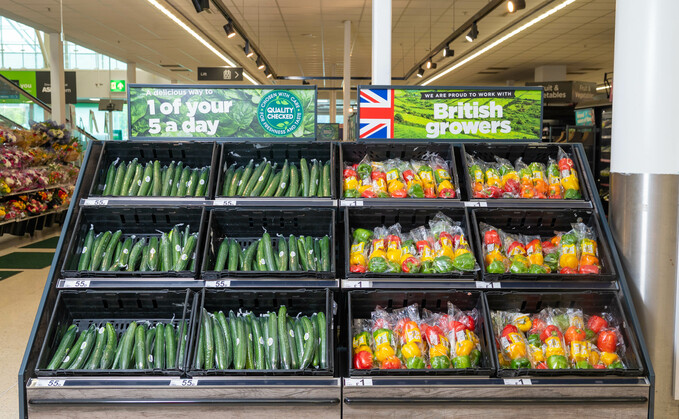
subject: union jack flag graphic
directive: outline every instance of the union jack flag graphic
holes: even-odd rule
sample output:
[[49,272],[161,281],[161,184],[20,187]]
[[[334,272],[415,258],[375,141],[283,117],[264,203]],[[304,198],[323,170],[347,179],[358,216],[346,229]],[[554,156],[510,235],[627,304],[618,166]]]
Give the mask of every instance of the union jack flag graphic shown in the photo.
[[392,89],[360,89],[359,125],[360,124],[359,138],[364,139],[387,139],[393,137],[394,115],[394,94]]

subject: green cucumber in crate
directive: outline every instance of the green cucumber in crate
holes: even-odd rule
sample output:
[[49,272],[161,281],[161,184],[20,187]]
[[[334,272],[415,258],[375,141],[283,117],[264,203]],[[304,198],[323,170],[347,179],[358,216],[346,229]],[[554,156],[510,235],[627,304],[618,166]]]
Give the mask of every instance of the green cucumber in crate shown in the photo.
[[136,196],[147,196],[151,188],[153,180],[153,164],[149,162],[146,165],[140,181],[141,183],[138,190]]
[[106,178],[103,190],[102,195],[105,196],[111,195],[114,186],[114,182],[117,171],[116,166],[118,159],[117,159],[111,163],[107,172]]
[[242,177],[244,173],[244,168],[238,168],[234,174],[231,180],[227,190],[222,195],[229,196],[234,196],[236,193],[239,186],[242,181]]
[[262,178],[262,174],[265,168],[269,163],[265,160],[256,166],[253,171],[247,182],[247,184],[242,192],[241,191],[240,186],[237,195],[240,196],[249,196],[254,189],[257,182]]
[[233,353],[233,341],[228,321],[223,311],[216,312],[214,315],[217,320],[221,332],[224,336],[224,351],[225,359],[224,361],[225,369],[230,367],[232,363],[234,354]]
[[95,234],[93,225],[91,225],[86,235],[79,260],[78,266],[78,270],[82,271],[87,269],[90,263],[94,242],[94,238]]
[[107,322],[105,326],[106,332],[106,341],[105,346],[102,357],[99,364],[99,369],[109,369],[113,365],[117,343],[117,334],[113,326],[110,322]]
[[119,196],[127,195],[128,192],[132,183],[132,181],[136,173],[137,161],[138,159],[134,158],[127,166],[125,172],[125,176],[120,189],[116,195]]
[[318,351],[316,347],[317,338],[315,334],[315,330],[312,325],[311,322],[307,316],[301,317],[301,324],[304,332],[303,341],[303,354],[302,359],[300,363],[300,368],[304,369],[310,365],[315,355]]
[[165,330],[165,325],[162,323],[158,323],[156,326],[156,331],[154,349],[153,360],[154,368],[159,369],[165,368],[165,359],[166,351],[165,347],[166,343]]
[[269,176],[272,171],[272,166],[270,162],[267,162],[264,167],[264,168],[259,177],[256,181],[254,186],[250,193],[246,196],[255,197],[260,196],[266,185]]
[[135,164],[135,172],[133,176],[132,180],[126,193],[126,196],[136,196],[141,187],[142,177],[144,169],[140,163]]
[[308,163],[303,157],[300,161],[301,188],[301,196],[305,197],[309,197],[310,187],[310,183]]
[[215,271],[222,271],[226,265],[227,259],[229,252],[229,240],[226,238],[224,238],[221,243],[218,249],[216,260],[214,268]]
[[290,167],[286,158],[281,173],[280,181],[274,194],[275,197],[282,197],[287,189],[290,175]]
[[309,182],[308,195],[305,196],[313,197],[316,196],[319,183],[319,167],[318,162],[314,159],[311,169],[309,177]]
[[167,168],[163,176],[162,185],[161,196],[166,197],[171,195],[174,179],[175,163],[173,160]]
[[289,347],[290,359],[290,363],[291,369],[299,369],[299,353],[297,352],[296,341],[295,333],[293,324],[290,318],[286,318],[287,338]]
[[172,179],[172,185],[169,196],[177,196],[181,177],[184,172],[184,167],[183,162],[179,161],[175,166],[173,175]]
[[274,175],[274,176],[271,181],[262,195],[262,197],[273,197],[276,192],[276,191],[279,187],[281,180],[282,174],[283,173],[279,172]]
[[238,244],[235,239],[231,239],[229,246],[228,269],[230,271],[236,271],[238,267],[238,262],[241,254],[241,250]]
[[153,369],[153,356],[155,345],[155,338],[157,330],[154,326],[153,328],[150,328],[146,334],[145,344],[146,356],[146,369]]
[[235,193],[230,193],[230,196],[243,196],[248,185],[254,173],[258,171],[255,168],[255,164],[253,159],[251,159],[246,167],[240,180],[237,186]]
[[323,167],[323,192],[319,196],[327,197],[331,197],[332,193],[331,185],[331,166],[329,160]]
[[205,167],[201,169],[197,187],[194,195],[197,197],[204,197],[208,186],[209,176],[210,171],[209,167]]
[[191,172],[189,179],[187,182],[187,186],[186,195],[189,196],[194,196],[198,186],[198,182],[200,177],[200,174],[199,169],[192,169]]
[[230,186],[235,174],[237,164],[233,162],[228,168],[225,173],[225,178],[223,184],[222,191],[222,195],[227,196]]
[[87,362],[84,367],[84,369],[97,369],[103,356],[104,351],[106,344],[108,330],[103,326],[96,329],[96,339],[94,347],[92,351],[92,355]]
[[186,349],[188,342],[188,323],[189,322],[185,321],[180,324],[180,330],[178,331],[179,335],[179,357],[177,361],[177,369],[183,369],[185,360],[186,353]]
[[278,250],[277,265],[277,271],[288,271],[288,258],[289,260],[288,247],[285,239],[282,235],[278,235],[278,245],[277,252]]
[[160,166],[160,162],[157,160],[153,162],[153,169],[152,184],[151,188],[152,196],[161,196],[162,190],[162,173],[161,175],[162,170]]
[[116,174],[113,182],[113,186],[110,192],[110,195],[119,196],[124,182],[124,178],[126,175],[126,164],[122,161],[118,166],[116,170]]
[[288,245],[289,255],[288,266],[290,271],[299,271],[298,254],[298,248],[297,241],[294,235],[289,235]]
[[176,353],[177,344],[174,327],[171,323],[168,323],[164,329],[165,344],[166,356],[165,354],[166,368],[169,369],[176,368],[176,361],[177,351]]
[[96,327],[92,324],[87,330],[82,333],[86,336],[78,349],[77,347],[77,354],[74,359],[72,363],[66,369],[81,369],[85,364],[87,360],[94,345],[96,338],[95,333]]
[[250,370],[255,369],[254,364],[254,345],[252,332],[250,323],[248,322],[247,318],[241,316],[238,321],[242,322],[245,333],[246,351],[246,364],[245,369]]
[[175,271],[181,271],[185,270],[189,261],[190,256],[191,256],[196,245],[197,239],[197,234],[191,234],[187,241],[186,245],[182,249],[179,257],[173,269]]
[[140,260],[143,250],[143,249],[146,244],[146,238],[142,238],[142,239],[136,242],[131,249],[129,258],[126,270],[130,272],[135,270]]
[[74,341],[77,334],[77,325],[71,325],[66,331],[59,344],[56,351],[53,356],[46,369],[50,370],[54,370],[62,364],[62,362],[67,355]]

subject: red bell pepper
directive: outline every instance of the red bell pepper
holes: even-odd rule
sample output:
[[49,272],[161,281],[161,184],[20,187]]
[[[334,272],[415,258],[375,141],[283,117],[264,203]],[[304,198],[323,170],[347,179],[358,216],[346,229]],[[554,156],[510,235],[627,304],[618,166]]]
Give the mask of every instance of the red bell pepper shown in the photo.
[[381,366],[381,369],[400,369],[401,367],[401,361],[395,356],[390,356],[385,359]]
[[500,245],[501,243],[500,237],[498,232],[495,230],[490,230],[485,232],[484,237],[484,244],[486,245],[491,244],[495,244]]
[[415,273],[419,272],[421,264],[421,263],[417,258],[413,257],[408,257],[403,261],[402,266],[401,268],[404,273]]
[[547,323],[543,320],[539,318],[535,318],[534,317],[532,326],[530,330],[529,329],[529,334],[540,334],[544,331],[547,326]]
[[586,337],[586,332],[582,329],[575,326],[570,326],[566,331],[564,335],[565,342],[568,346],[573,341],[584,341]]
[[553,325],[548,325],[543,331],[540,335],[540,339],[545,343],[546,339],[553,336],[562,337],[562,333],[558,328],[557,326]]
[[456,196],[456,192],[454,189],[444,188],[440,190],[438,196],[440,198],[455,198]]
[[617,344],[617,335],[614,330],[603,330],[598,334],[597,343],[597,347],[603,352],[615,352]]
[[373,190],[371,189],[366,189],[362,192],[361,197],[364,198],[376,198],[377,196]]
[[345,168],[343,172],[343,178],[345,179],[353,177],[358,178],[358,175],[356,171],[352,169],[348,168]]
[[449,329],[454,331],[455,333],[466,330],[467,329],[466,325],[458,321],[452,320],[454,321],[449,322]]
[[561,274],[577,274],[577,272],[576,270],[572,268],[564,267],[558,272]]
[[589,319],[586,326],[596,334],[604,328],[608,328],[608,322],[600,316],[594,315],[589,318]]
[[466,315],[462,316],[461,315],[460,321],[466,328],[467,330],[474,331],[475,329],[475,322],[472,316]]
[[366,271],[366,266],[362,265],[351,265],[350,268],[350,272],[355,273],[365,273]]
[[569,158],[563,158],[559,160],[558,165],[560,171],[568,170],[572,169],[574,165],[573,161]]
[[524,255],[526,254],[526,250],[524,246],[521,242],[517,241],[515,241],[509,245],[507,252],[507,255],[511,257],[512,256],[519,254]]
[[379,171],[373,171],[371,174],[372,181],[373,180],[379,180],[381,179],[385,181],[386,183],[386,173]]
[[593,366],[594,369],[606,369],[606,366],[603,364],[598,364]]
[[501,336],[503,337],[507,337],[510,333],[518,333],[518,329],[516,326],[509,324],[503,328]]
[[372,354],[367,351],[361,351],[354,355],[354,369],[371,369],[373,362]]
[[543,362],[545,361],[541,362],[536,365],[536,369],[548,369],[548,368],[545,362]]
[[391,197],[394,198],[407,198],[408,196],[408,194],[406,190],[404,189],[399,189],[390,193]]
[[599,274],[599,272],[600,272],[598,267],[594,265],[581,265],[578,270],[579,275],[580,274]]

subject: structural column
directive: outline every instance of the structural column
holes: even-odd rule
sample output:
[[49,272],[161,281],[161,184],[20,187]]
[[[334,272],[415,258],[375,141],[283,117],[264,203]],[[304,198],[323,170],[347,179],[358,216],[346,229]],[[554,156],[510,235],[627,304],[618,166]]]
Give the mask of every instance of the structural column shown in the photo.
[[63,41],[60,33],[49,33],[49,48],[50,52],[49,56],[51,99],[51,106],[52,112],[51,119],[60,124],[66,124],[65,85],[64,60]]
[[334,90],[330,91],[329,106],[329,115],[330,123],[335,123],[336,121],[336,93]]
[[349,120],[351,105],[350,94],[351,96],[351,55],[350,57],[351,49],[351,21],[347,20],[344,23],[344,51],[343,74],[343,141],[349,141]]
[[614,236],[623,258],[623,262],[646,343],[650,353],[655,373],[655,417],[679,418],[679,314],[677,310],[678,214],[679,182],[679,145],[672,130],[679,108],[676,98],[679,93],[679,80],[676,76],[676,69],[679,65],[679,51],[675,44],[679,36],[679,27],[674,20],[679,13],[679,3],[675,0],[647,0],[642,4],[628,0],[620,0],[616,5],[612,143],[611,166],[611,195],[610,216]]
[[136,83],[136,63],[134,62],[127,62],[126,77],[126,81],[128,85],[134,83]]
[[392,21],[392,0],[372,0],[372,85],[391,85],[391,43]]

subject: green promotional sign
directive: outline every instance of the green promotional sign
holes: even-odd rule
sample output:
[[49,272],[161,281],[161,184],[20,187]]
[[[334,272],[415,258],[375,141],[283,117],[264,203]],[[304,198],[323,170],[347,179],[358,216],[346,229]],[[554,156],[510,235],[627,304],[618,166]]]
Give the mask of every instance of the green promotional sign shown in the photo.
[[126,84],[125,80],[110,80],[110,92],[125,92],[125,88]]
[[358,131],[358,139],[387,139],[438,140],[444,139],[457,140],[469,139],[480,140],[541,140],[542,122],[543,93],[541,88],[509,88],[479,87],[451,88],[411,87],[391,88],[387,86],[359,86]]
[[[2,75],[14,83],[33,96],[36,96],[36,71],[0,71]],[[0,103],[26,102],[27,100],[14,90],[4,86],[0,86]]]
[[257,87],[225,86],[129,85],[128,91],[130,130],[130,139],[167,138],[263,139],[280,137],[284,138],[313,139],[315,135],[316,107],[316,89],[312,86],[305,88],[297,86],[269,88]]

